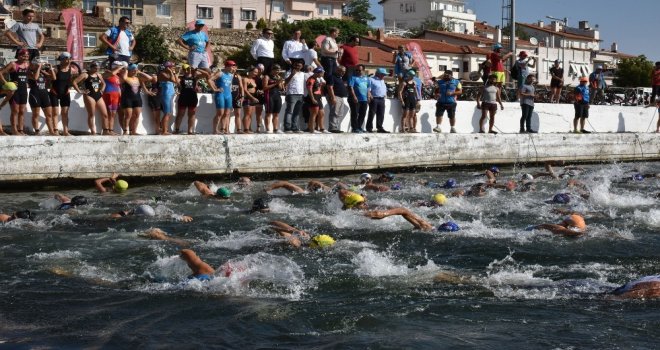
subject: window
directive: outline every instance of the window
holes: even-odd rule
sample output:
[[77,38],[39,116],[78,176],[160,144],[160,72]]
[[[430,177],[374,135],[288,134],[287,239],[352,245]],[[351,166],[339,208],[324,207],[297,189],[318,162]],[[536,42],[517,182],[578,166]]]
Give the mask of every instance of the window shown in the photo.
[[83,37],[83,41],[84,47],[89,48],[98,46],[97,45],[97,38],[95,34],[89,33],[84,33]]
[[157,4],[157,16],[171,17],[171,12],[170,5],[168,4]]
[[232,28],[233,26],[233,9],[231,8],[221,8],[221,22],[220,27],[223,28]]
[[246,21],[256,21],[256,10],[250,9],[241,9],[241,20]]
[[92,13],[94,8],[97,4],[97,1],[95,0],[83,0],[82,4],[82,8],[85,13]]
[[209,7],[197,7],[197,18],[202,19],[212,19],[213,17],[213,8]]
[[285,11],[284,1],[272,1],[272,10],[273,12],[282,13]]
[[445,65],[439,65],[438,68],[439,71],[442,72],[446,71],[447,70],[447,66]]
[[463,72],[469,72],[469,63],[468,61],[464,61],[463,64]]
[[333,9],[332,4],[318,4],[318,14],[320,15],[331,16],[333,13]]

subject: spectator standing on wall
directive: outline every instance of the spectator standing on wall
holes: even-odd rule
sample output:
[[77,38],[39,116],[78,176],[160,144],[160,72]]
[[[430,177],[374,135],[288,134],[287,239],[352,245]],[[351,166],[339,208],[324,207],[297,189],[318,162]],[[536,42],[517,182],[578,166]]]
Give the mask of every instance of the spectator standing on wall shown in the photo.
[[519,91],[525,83],[527,78],[529,75],[529,67],[533,68],[536,67],[536,60],[533,58],[528,58],[528,55],[526,51],[521,51],[518,55],[518,59],[515,63],[518,69],[518,76],[516,77],[517,81],[517,87]]
[[477,105],[477,109],[481,109],[481,116],[479,123],[480,133],[485,133],[484,128],[484,124],[488,113],[489,115],[489,129],[488,133],[497,134],[497,132],[493,130],[495,121],[495,117],[497,110],[497,104],[498,102],[502,110],[504,109],[501,99],[501,91],[497,85],[498,76],[495,74],[491,74],[488,81],[476,99]]
[[386,68],[378,68],[374,77],[370,78],[370,90],[372,98],[369,104],[369,110],[366,128],[367,132],[373,132],[373,123],[374,115],[376,118],[376,132],[381,133],[389,133],[389,131],[385,130],[383,126],[385,110],[385,100],[387,92],[387,87],[384,81],[384,77],[388,74]]
[[131,22],[128,17],[123,16],[119,19],[119,23],[117,26],[113,26],[100,36],[100,40],[108,46],[106,53],[109,57],[109,63],[116,61],[121,61],[129,63],[134,48],[136,44],[136,41],[133,34],[129,28]]
[[457,103],[455,98],[462,93],[462,86],[459,80],[453,78],[453,74],[452,70],[446,70],[443,75],[442,79],[438,80],[435,92],[437,97],[436,110],[435,117],[436,115],[436,127],[432,130],[435,132],[442,133],[441,125],[444,112],[446,111],[450,122],[450,133],[456,133],[455,126],[455,116]]
[[551,90],[552,92],[551,103],[559,103],[560,99],[560,96],[563,85],[564,79],[563,81],[564,72],[563,68],[560,67],[559,60],[555,60],[553,67],[550,68],[551,77]]
[[530,75],[526,78],[525,82],[519,90],[518,92],[522,113],[520,121],[520,133],[538,133],[531,128],[531,118],[533,113],[534,107],[535,89],[533,85],[535,80],[534,75]]
[[262,31],[262,36],[256,39],[252,46],[250,52],[253,58],[259,63],[263,64],[265,72],[270,72],[272,66],[274,61],[274,41],[272,40],[273,34],[272,29],[268,28],[264,28]]
[[597,65],[595,71],[589,75],[589,91],[591,99],[591,104],[602,104],[604,101],[604,90],[608,87],[604,77],[602,65]]
[[[589,78],[585,76],[580,78],[580,84],[574,88],[575,96],[575,104],[574,102],[575,116],[573,121],[574,129],[573,133],[591,133],[584,129],[586,119],[589,117],[590,89],[587,85],[589,82]],[[578,131],[578,122],[579,120],[581,129]]]
[[368,106],[369,101],[371,101],[370,83],[370,79],[365,73],[365,66],[360,64],[356,67],[354,75],[349,82],[351,98],[356,101],[357,107],[357,114],[355,118],[351,114],[351,125],[353,133],[365,133],[363,126]]
[[33,22],[35,15],[35,11],[31,9],[26,9],[22,11],[23,21],[21,22],[16,22],[5,34],[10,41],[17,45],[15,58],[18,58],[18,51],[21,49],[27,49],[30,55],[29,59],[30,61],[40,56],[39,49],[42,47],[45,37],[42,30],[39,25]]
[[304,55],[304,66],[311,66],[313,70],[318,67],[323,66],[322,65],[318,58],[318,53],[316,50],[320,48],[319,44],[315,40],[306,44],[307,48]]
[[202,31],[206,23],[203,20],[199,19],[195,23],[195,28],[185,33],[177,40],[177,44],[184,48],[188,51],[188,63],[192,69],[199,69],[197,68],[207,69],[210,67],[210,63],[208,62],[207,47],[210,48],[208,33]]
[[506,80],[506,76],[503,62],[512,56],[513,56],[513,52],[510,52],[502,56],[502,50],[503,46],[499,43],[493,44],[493,51],[488,55],[488,59],[491,63],[491,74],[495,75],[496,79],[495,83],[500,91]]
[[405,45],[399,45],[397,51],[393,51],[393,61],[395,68],[395,74],[397,77],[399,85],[402,83],[406,74],[412,67],[415,61],[410,52],[405,51]]
[[301,38],[302,33],[300,29],[296,29],[293,34],[293,37],[285,42],[282,51],[282,57],[287,64],[291,67],[292,63],[295,61],[299,61],[304,62],[307,49],[308,48],[306,44],[304,39]]
[[286,98],[285,96],[286,105],[284,125],[284,133],[301,133],[298,124],[298,119],[301,113],[303,105],[303,99],[305,88],[305,75],[303,71],[303,66],[301,62],[295,62],[293,65],[284,82],[286,89]]
[[338,37],[339,33],[339,29],[335,27],[331,27],[329,32],[325,39],[322,41],[320,53],[321,53],[321,57],[320,61],[325,71],[325,75],[324,77],[327,82],[333,74],[338,64],[337,60],[339,47],[336,42],[336,38]]
[[347,83],[343,78],[346,69],[342,66],[338,66],[333,74],[327,82],[327,96],[329,108],[329,131],[333,133],[343,133],[340,129],[341,120],[344,116],[346,108],[346,104],[348,96],[348,90]]
[[[342,52],[339,62],[339,64],[345,67],[344,81],[350,82],[354,74],[356,68],[359,62],[357,48],[360,42],[358,36],[351,36],[349,42],[341,46]],[[353,100],[352,95],[349,98],[349,105],[351,116],[351,120],[357,120],[359,111],[358,101]]]
[[652,91],[651,97],[648,105],[655,103],[655,98],[660,95],[660,61],[656,62],[655,61],[655,66],[653,70],[651,75]]

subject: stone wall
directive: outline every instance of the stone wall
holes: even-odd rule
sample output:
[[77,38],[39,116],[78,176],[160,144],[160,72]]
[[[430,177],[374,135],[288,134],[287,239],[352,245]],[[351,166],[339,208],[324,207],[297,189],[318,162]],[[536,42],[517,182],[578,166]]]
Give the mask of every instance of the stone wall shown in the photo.
[[[250,45],[260,34],[260,30],[244,30],[222,29],[213,29],[209,31],[210,41],[213,46],[213,53],[222,60],[229,54],[241,48],[246,45]],[[184,33],[185,28],[173,28],[161,27],[165,36],[166,44],[177,60],[185,61],[187,53],[184,49],[177,45],[176,42],[180,36]]]

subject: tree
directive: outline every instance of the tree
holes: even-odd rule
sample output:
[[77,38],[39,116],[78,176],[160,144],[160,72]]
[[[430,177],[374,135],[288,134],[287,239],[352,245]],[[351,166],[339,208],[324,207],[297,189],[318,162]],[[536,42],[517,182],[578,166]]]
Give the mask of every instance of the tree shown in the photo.
[[265,28],[267,28],[267,22],[263,17],[259,19],[256,24],[256,29],[261,30]]
[[169,60],[170,56],[166,41],[160,27],[150,24],[148,24],[141,28],[134,38],[137,42],[134,51],[141,61],[148,63],[160,63]]
[[351,1],[346,4],[344,12],[346,16],[350,17],[356,22],[364,25],[368,25],[368,22],[376,19],[376,17],[370,13],[370,5],[369,0],[358,0],[356,1]]
[[249,21],[246,25],[245,29],[248,30],[252,30],[254,27],[252,23],[250,22]]
[[[520,26],[516,26],[516,37],[521,40],[528,40],[531,36]],[[507,26],[502,29],[502,32],[503,36],[510,36],[511,31],[510,26]]]
[[644,55],[639,55],[641,56],[630,58],[624,58],[618,65],[613,82],[615,86],[624,87],[646,87],[651,85],[651,80],[650,78],[653,71],[653,63],[647,59]]
[[410,37],[416,37],[421,36],[425,30],[444,31],[449,31],[449,30],[445,23],[442,23],[431,17],[429,17],[421,23],[419,27],[413,28],[410,29]]
[[79,7],[79,2],[81,1],[75,0],[60,0],[56,2],[56,4],[57,8],[61,10],[69,8]]

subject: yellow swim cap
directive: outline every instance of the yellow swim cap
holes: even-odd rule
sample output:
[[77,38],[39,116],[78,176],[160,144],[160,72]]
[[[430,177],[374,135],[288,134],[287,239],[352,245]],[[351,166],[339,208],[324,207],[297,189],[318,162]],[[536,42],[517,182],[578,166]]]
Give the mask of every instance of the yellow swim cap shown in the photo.
[[356,193],[352,193],[343,198],[343,204],[344,204],[346,208],[350,209],[361,203],[365,201],[364,197]]
[[185,62],[182,66],[182,69],[186,69],[190,68],[190,65],[189,64],[185,64]]
[[440,205],[444,205],[446,203],[447,199],[445,195],[441,193],[437,193],[432,198],[434,202]]
[[317,235],[312,238],[310,243],[310,247],[318,248],[322,248],[331,246],[335,244],[335,240],[330,236],[325,234],[319,234],[321,235]]
[[4,90],[16,91],[18,88],[16,84],[17,83],[11,82],[6,82],[2,87],[3,91]]
[[115,182],[114,189],[114,190],[118,192],[122,192],[128,189],[128,183],[124,180],[118,180]]

